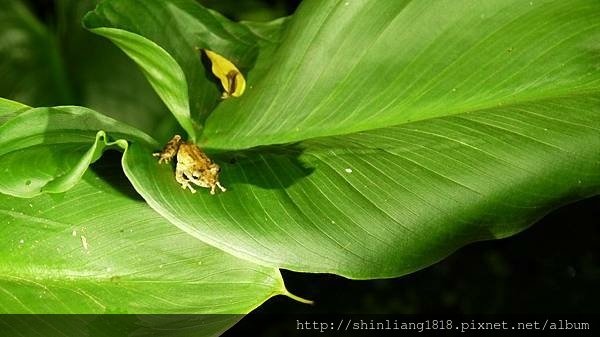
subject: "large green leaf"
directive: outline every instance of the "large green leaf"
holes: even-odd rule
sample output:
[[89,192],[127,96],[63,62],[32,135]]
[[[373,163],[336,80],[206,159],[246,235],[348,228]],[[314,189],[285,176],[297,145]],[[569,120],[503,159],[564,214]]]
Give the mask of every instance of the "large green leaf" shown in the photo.
[[292,21],[286,38],[274,55],[267,60],[271,66],[256,74],[253,88],[242,99],[227,101],[216,109],[207,122],[203,142],[210,147],[238,149],[261,145],[293,142],[315,137],[342,134],[391,126],[421,120],[460,114],[533,100],[538,101],[566,95],[594,92],[600,87],[598,72],[600,47],[600,31],[597,18],[600,14],[600,5],[597,0],[543,1],[498,0],[481,2],[447,0],[441,1],[309,1],[304,2]]
[[[183,191],[174,180],[172,167],[158,165],[150,154],[154,149],[135,143],[125,155],[124,169],[137,190],[156,211],[190,234],[235,255],[260,263],[301,271],[336,273],[355,278],[392,277],[413,271],[434,262],[469,242],[507,236],[523,229],[554,208],[575,200],[600,193],[600,79],[598,72],[600,3],[592,0],[527,2],[504,0],[482,2],[460,1],[306,1],[271,43],[255,43],[260,53],[248,75],[248,89],[244,97],[223,101],[207,119],[201,142],[222,167],[221,180],[229,191],[214,196]],[[96,24],[133,30],[166,48],[187,75],[198,71],[188,46],[213,39],[206,31],[223,27],[201,15],[202,9],[192,1],[165,1],[143,5],[143,12],[137,11],[138,1],[109,0],[91,16]],[[188,27],[204,27],[200,35],[196,29],[152,30],[156,22],[185,22]],[[196,84],[188,80],[190,93]]]
[[504,237],[523,229],[550,210],[570,201],[597,194],[600,188],[600,96],[586,99],[580,97],[557,99],[545,104],[529,103],[516,106],[343,136],[310,140],[288,148],[273,148],[221,157],[222,182],[229,190],[219,195],[192,194],[181,189],[174,180],[172,168],[158,165],[148,150],[134,145],[125,155],[126,173],[151,206],[181,228],[200,239],[234,254],[261,263],[300,271],[333,272],[354,278],[387,277],[408,273],[440,259],[459,247],[473,241]]
[[[278,269],[259,266],[240,260],[200,242],[172,226],[140,200],[121,174],[119,164],[103,161],[92,171],[88,171],[77,186],[61,195],[45,195],[30,199],[14,198],[0,195],[0,231],[3,238],[0,248],[0,293],[0,312],[8,313],[247,313],[272,296],[286,293]],[[213,317],[221,331],[235,322],[236,316],[228,317]]]

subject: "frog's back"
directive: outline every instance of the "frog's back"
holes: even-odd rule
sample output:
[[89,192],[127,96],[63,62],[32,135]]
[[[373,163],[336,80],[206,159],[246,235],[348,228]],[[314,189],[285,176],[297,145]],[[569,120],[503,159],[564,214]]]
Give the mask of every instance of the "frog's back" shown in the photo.
[[199,147],[192,143],[188,142],[183,142],[180,146],[179,150],[177,154],[177,158],[178,162],[183,163],[187,165],[193,165],[195,169],[203,170],[208,169],[212,162],[212,161]]

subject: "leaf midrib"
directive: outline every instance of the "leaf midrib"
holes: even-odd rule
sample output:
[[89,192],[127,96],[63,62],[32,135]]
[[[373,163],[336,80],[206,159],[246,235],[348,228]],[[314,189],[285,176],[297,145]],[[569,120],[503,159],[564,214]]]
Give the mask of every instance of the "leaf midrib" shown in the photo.
[[[45,288],[55,282],[61,285],[68,283],[110,284],[117,286],[124,284],[158,284],[211,285],[234,284],[243,284],[271,288],[270,284],[246,281],[242,282],[213,281],[201,282],[201,278],[192,280],[178,279],[165,280],[162,278],[151,279],[137,278],[127,278],[128,275],[108,275],[101,276],[97,273],[87,273],[77,272],[72,274],[58,273],[47,273],[52,270],[46,267],[34,270],[46,273],[15,273],[3,268],[4,269],[0,275],[0,280],[16,283],[18,282],[31,284]],[[267,274],[260,272],[276,283],[280,281]],[[236,268],[238,269],[229,269],[222,272],[227,272],[237,270],[251,270],[249,269]],[[46,284],[39,283],[44,281]],[[256,269],[252,271],[258,272]]]

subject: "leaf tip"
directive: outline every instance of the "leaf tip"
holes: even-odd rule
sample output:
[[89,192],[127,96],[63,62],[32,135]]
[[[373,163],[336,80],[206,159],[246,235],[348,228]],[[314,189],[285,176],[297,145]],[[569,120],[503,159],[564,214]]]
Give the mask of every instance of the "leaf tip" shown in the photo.
[[314,301],[312,300],[306,299],[299,296],[293,294],[286,289],[282,294],[288,297],[301,303],[310,305],[314,305]]

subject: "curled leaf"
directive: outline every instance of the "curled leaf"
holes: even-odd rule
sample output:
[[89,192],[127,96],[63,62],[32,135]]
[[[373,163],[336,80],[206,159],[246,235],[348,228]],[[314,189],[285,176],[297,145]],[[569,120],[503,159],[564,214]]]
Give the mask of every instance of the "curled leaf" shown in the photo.
[[204,49],[204,51],[212,64],[212,73],[220,80],[224,90],[221,98],[225,99],[231,96],[236,97],[241,96],[244,92],[246,84],[243,76],[237,67],[230,61],[224,57],[210,50]]
[[[0,172],[4,172],[0,181],[0,193],[25,198],[30,198],[46,193],[62,193],[74,187],[84,174],[90,164],[98,160],[105,150],[111,148],[123,150],[127,148],[127,140],[138,141],[151,146],[157,145],[151,137],[136,129],[86,108],[73,106],[61,106],[46,108],[26,108],[1,116],[0,123],[5,116],[9,117],[0,127]],[[4,107],[11,105],[17,109],[22,106],[15,102],[4,100],[0,106]]]

